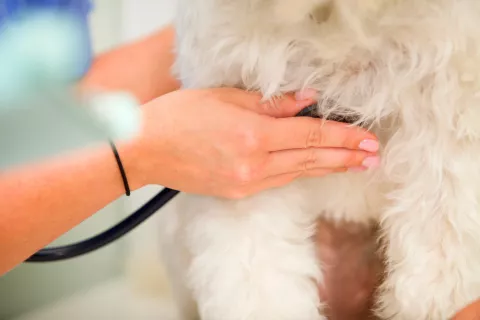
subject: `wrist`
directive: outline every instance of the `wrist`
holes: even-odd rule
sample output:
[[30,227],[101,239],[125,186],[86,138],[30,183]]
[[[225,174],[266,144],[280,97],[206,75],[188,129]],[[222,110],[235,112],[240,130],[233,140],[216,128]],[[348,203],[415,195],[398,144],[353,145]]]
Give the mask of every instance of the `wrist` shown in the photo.
[[[121,163],[124,169],[127,181],[129,187],[132,192],[141,188],[147,185],[147,176],[144,171],[142,167],[142,154],[143,154],[140,141],[139,139],[133,139],[129,141],[123,141],[115,143],[115,145],[119,155]],[[119,169],[118,174],[121,180],[121,173]]]
[[[164,185],[165,179],[168,175],[161,169],[170,167],[166,163],[170,153],[171,137],[169,139],[168,129],[170,126],[168,119],[168,109],[169,103],[164,102],[166,95],[159,98],[140,107],[142,112],[142,122],[140,131],[132,140],[118,142],[117,149],[122,160],[131,190],[135,190],[151,184],[157,184]],[[156,119],[162,119],[162,123],[158,124]]]

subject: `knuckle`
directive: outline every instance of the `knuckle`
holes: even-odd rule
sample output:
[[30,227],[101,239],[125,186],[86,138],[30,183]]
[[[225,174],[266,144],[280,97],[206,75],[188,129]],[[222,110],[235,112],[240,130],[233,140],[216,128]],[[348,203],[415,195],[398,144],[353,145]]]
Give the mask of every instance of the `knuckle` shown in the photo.
[[235,181],[242,185],[248,183],[252,181],[254,176],[254,171],[251,165],[247,163],[243,163],[236,166],[233,173]]
[[312,128],[309,133],[307,137],[306,146],[306,148],[313,147],[319,147],[323,145],[324,141],[324,137],[323,130],[322,130],[318,128]]
[[241,142],[240,144],[242,152],[248,154],[255,152],[259,149],[261,145],[261,141],[260,136],[257,129],[252,128],[248,128],[250,129],[243,130],[241,134]]
[[305,172],[313,169],[317,166],[318,162],[318,159],[316,154],[315,149],[311,149],[306,153],[306,157],[303,163],[303,168],[301,169]]

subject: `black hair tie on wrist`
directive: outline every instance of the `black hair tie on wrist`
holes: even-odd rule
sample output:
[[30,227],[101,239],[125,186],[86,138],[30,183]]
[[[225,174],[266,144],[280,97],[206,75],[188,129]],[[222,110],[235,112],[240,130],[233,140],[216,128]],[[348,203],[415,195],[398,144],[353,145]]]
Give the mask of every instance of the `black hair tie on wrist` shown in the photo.
[[116,159],[118,167],[119,167],[120,173],[122,177],[123,182],[126,196],[130,196],[130,189],[125,171],[120,157],[115,145],[111,140],[110,143],[111,147]]

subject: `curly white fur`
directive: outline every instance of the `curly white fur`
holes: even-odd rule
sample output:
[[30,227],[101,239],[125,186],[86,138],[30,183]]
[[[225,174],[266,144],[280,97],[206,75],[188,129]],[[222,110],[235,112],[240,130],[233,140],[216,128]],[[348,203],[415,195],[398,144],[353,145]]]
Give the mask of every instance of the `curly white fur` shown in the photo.
[[446,319],[480,295],[480,172],[478,161],[480,147],[480,0],[180,0],[176,22],[177,34],[177,52],[176,71],[184,86],[190,88],[232,86],[261,91],[267,98],[308,87],[314,88],[320,92],[319,110],[324,114],[355,114],[379,136],[382,142],[382,165],[380,169],[363,173],[345,173],[318,179],[307,179],[239,201],[230,201],[182,194],[176,203],[175,214],[164,215],[165,254],[178,302],[184,319],[223,320],[324,320],[315,282],[323,278],[310,239],[315,221],[321,213],[332,219],[380,223],[385,251],[386,278],[378,293],[378,315],[383,319],[415,320]]

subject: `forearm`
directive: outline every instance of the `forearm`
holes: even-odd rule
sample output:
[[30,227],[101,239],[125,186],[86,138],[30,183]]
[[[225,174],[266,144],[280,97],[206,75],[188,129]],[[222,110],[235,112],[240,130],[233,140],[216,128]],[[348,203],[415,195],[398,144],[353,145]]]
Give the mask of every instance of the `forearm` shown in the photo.
[[[106,145],[93,149],[87,149],[50,159],[44,162],[0,173],[0,192],[2,196],[0,209],[0,276],[34,253],[77,225],[119,197],[125,192],[117,164],[110,146]],[[179,86],[177,82],[171,75],[170,70],[173,63],[173,44],[174,32],[171,26],[149,37],[103,54],[96,58],[86,76],[82,79],[80,86],[85,89],[115,90],[130,91],[143,103],[166,93],[176,90]],[[133,144],[118,146],[132,190],[142,186],[135,177],[134,158],[138,154],[134,149]]]
[[94,61],[89,71],[81,82],[82,86],[88,88],[97,88],[107,90],[122,90],[132,92],[140,101],[140,103],[144,103],[164,94],[175,90],[179,88],[179,82],[171,75],[171,68],[174,61],[174,56],[173,52],[174,44],[174,28],[170,26],[146,38],[125,46],[120,47],[97,57]]
[[[117,164],[110,146],[106,144],[92,149],[87,149],[52,159],[45,162],[10,170],[0,174],[0,193],[2,197],[0,208],[0,275],[5,273],[37,251],[77,225],[108,204],[121,196],[125,192]],[[137,183],[133,161],[129,156],[136,153],[130,150],[130,146],[119,146],[124,165],[128,173],[130,182],[133,188],[141,187]]]

